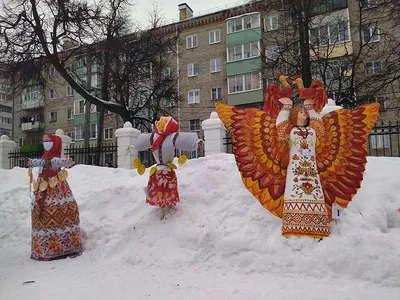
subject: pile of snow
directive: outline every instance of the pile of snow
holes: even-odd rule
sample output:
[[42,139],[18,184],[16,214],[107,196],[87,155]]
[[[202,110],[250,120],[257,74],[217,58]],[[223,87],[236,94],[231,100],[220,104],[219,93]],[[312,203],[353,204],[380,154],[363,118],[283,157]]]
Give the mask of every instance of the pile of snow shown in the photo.
[[30,261],[30,202],[27,169],[0,170],[0,299],[158,299],[400,299],[400,192],[398,174],[400,158],[368,158],[367,171],[361,188],[339,223],[332,222],[332,235],[320,242],[307,238],[282,238],[281,233],[281,220],[271,215],[244,187],[232,155],[222,154],[189,161],[177,170],[181,201],[177,207],[168,211],[165,220],[159,221],[160,209],[145,204],[143,188],[147,182],[149,169],[142,177],[133,170],[105,168],[77,165],[70,169],[68,181],[80,207],[84,252],[79,258],[45,262]]

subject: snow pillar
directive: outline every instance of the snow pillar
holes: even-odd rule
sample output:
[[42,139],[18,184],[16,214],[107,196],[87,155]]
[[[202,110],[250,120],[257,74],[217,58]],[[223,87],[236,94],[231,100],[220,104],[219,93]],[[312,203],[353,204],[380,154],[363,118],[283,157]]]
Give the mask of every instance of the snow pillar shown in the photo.
[[8,136],[4,135],[3,134],[0,138],[0,169],[9,169],[10,167],[9,157],[8,156],[11,151],[16,149],[17,145],[14,141],[10,140]]
[[329,98],[328,101],[328,102],[321,112],[321,116],[322,116],[330,112],[340,109],[344,108],[340,106],[337,106],[334,100]]
[[214,110],[210,115],[209,119],[203,121],[201,125],[204,132],[205,148],[205,156],[220,153],[226,153],[226,148],[224,144],[224,139],[226,136],[226,131],[224,126],[219,118],[217,113]]
[[141,133],[138,129],[132,128],[132,124],[130,122],[126,122],[123,128],[120,128],[115,131],[115,135],[117,139],[117,150],[118,168],[133,169],[133,163],[134,159],[138,157],[138,154],[137,150],[130,150],[130,146],[135,144],[138,137]]
[[61,138],[62,142],[62,148],[61,157],[66,157],[65,153],[65,149],[70,147],[70,145],[72,142],[72,138],[68,137],[70,136],[65,135],[64,131],[61,129],[57,129],[55,133],[55,135],[59,136]]

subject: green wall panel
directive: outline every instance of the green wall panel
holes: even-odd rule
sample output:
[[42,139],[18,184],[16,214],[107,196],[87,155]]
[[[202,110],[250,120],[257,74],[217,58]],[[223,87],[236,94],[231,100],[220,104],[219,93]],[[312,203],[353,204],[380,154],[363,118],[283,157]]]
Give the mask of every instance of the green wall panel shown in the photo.
[[226,39],[226,45],[229,46],[239,44],[243,44],[248,42],[252,42],[260,40],[262,37],[261,29],[259,26],[258,28],[250,29],[232,33],[231,34],[227,34]]
[[227,76],[229,76],[248,73],[258,72],[261,70],[262,64],[261,57],[258,57],[254,58],[248,59],[232,62],[230,62],[226,63]]
[[247,92],[232,94],[228,95],[228,104],[232,105],[251,104],[249,103],[263,102],[264,100],[263,90],[256,90],[255,91],[251,91]]

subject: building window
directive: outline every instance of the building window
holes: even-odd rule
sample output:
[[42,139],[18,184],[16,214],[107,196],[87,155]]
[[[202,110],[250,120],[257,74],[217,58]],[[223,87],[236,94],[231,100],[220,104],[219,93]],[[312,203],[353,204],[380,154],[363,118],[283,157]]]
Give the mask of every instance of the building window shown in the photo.
[[220,36],[220,30],[213,30],[215,31],[210,31],[209,34],[209,44],[213,44],[218,43],[221,41]]
[[72,110],[71,108],[67,110],[67,118],[68,120],[73,119],[73,115]]
[[2,93],[0,93],[0,100],[4,101],[8,101],[9,97],[8,94]]
[[210,72],[212,73],[216,72],[220,72],[222,68],[221,58],[214,58],[216,59],[211,59],[210,62]]
[[267,46],[266,49],[265,53],[267,61],[270,62],[275,62],[279,57],[279,50],[278,46]]
[[5,124],[12,124],[12,119],[8,118],[0,117],[0,123]]
[[277,30],[278,28],[278,16],[267,16],[264,21],[265,29],[267,31]]
[[334,44],[340,42],[346,42],[350,41],[350,35],[349,24],[346,20],[345,22],[341,22],[336,24],[326,25],[315,28],[310,31],[310,41],[312,45],[329,45]]
[[39,86],[37,85],[32,85],[34,86],[29,86],[24,89],[24,100],[27,101],[31,100],[35,100],[39,98]]
[[75,140],[83,140],[84,138],[84,129],[83,125],[79,125],[81,126],[76,126],[75,129]]
[[51,112],[50,115],[50,122],[56,122],[57,120],[57,112]]
[[50,65],[49,68],[49,76],[50,78],[54,78],[56,74],[56,71],[53,65]]
[[257,14],[246,15],[246,16],[241,17],[228,20],[227,27],[228,25],[228,34],[244,30],[260,27],[260,16],[257,12]]
[[93,139],[97,138],[97,124],[90,124],[90,128],[89,137],[91,139]]
[[25,145],[25,138],[23,137],[21,138],[19,138],[19,147],[23,147],[21,146]]
[[191,119],[190,122],[190,131],[200,131],[200,119]]
[[360,5],[362,9],[366,9],[370,8],[375,7],[378,5],[378,1],[380,0],[360,0]]
[[55,88],[51,88],[53,89],[50,89],[50,99],[53,99],[57,98],[57,93]]
[[83,67],[86,65],[86,56],[80,56],[82,57],[78,57],[76,61],[77,62],[77,66],[78,68]]
[[376,61],[372,62],[366,63],[366,74],[369,75],[378,75],[382,73],[382,62],[380,61]]
[[215,88],[211,89],[211,100],[217,100],[222,99],[222,88]]
[[228,48],[228,62],[234,61],[251,58],[254,57],[258,57],[260,54],[259,49],[260,49],[258,41],[245,44],[232,46]]
[[105,153],[105,161],[107,164],[111,164],[111,168],[112,167],[113,159],[113,153]]
[[187,49],[191,49],[197,47],[197,35],[193,35],[191,36],[187,36],[186,39],[186,47]]
[[250,91],[253,90],[260,89],[261,84],[260,81],[260,75],[257,73],[250,73],[252,74],[247,74],[239,75],[228,77],[228,81],[229,91],[230,94],[240,92]]
[[12,113],[12,108],[7,106],[4,106],[0,105],[0,112],[8,113]]
[[85,101],[83,100],[79,100],[74,102],[74,115],[83,114],[85,113]]
[[199,75],[198,70],[198,64],[196,63],[191,63],[187,65],[188,73],[188,77],[191,77]]
[[372,149],[385,149],[390,148],[390,135],[386,134],[382,135],[370,135],[370,145]]
[[369,43],[370,42],[376,42],[380,41],[380,31],[379,29],[375,27],[376,28],[369,28],[363,29],[363,40],[365,44]]
[[67,132],[66,135],[72,139],[73,142],[75,139],[75,132],[73,131],[69,132]]
[[172,73],[171,69],[172,71],[172,68],[170,67],[168,67],[163,70],[163,74],[164,78],[170,78]]
[[67,96],[74,96],[75,92],[73,88],[72,89],[71,85],[67,85]]
[[107,128],[105,129],[104,130],[104,139],[112,139],[113,137],[113,129],[111,128]]
[[188,104],[199,103],[200,103],[200,90],[192,90],[188,92]]

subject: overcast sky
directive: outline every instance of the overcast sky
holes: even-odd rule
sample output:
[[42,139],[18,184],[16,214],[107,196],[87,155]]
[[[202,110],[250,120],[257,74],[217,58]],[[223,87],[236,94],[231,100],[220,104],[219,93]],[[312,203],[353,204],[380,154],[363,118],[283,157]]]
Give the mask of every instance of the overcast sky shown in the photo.
[[[158,5],[164,19],[169,23],[173,21],[177,21],[179,14],[178,5],[182,3],[187,3],[190,8],[194,11],[194,15],[207,13],[210,9],[212,11],[221,10],[225,8],[243,4],[250,0],[198,0],[158,0]],[[148,18],[147,17],[148,15],[147,10],[151,10],[152,6],[152,2],[148,0],[136,0],[136,4],[134,8],[132,19],[143,22],[147,22]]]

